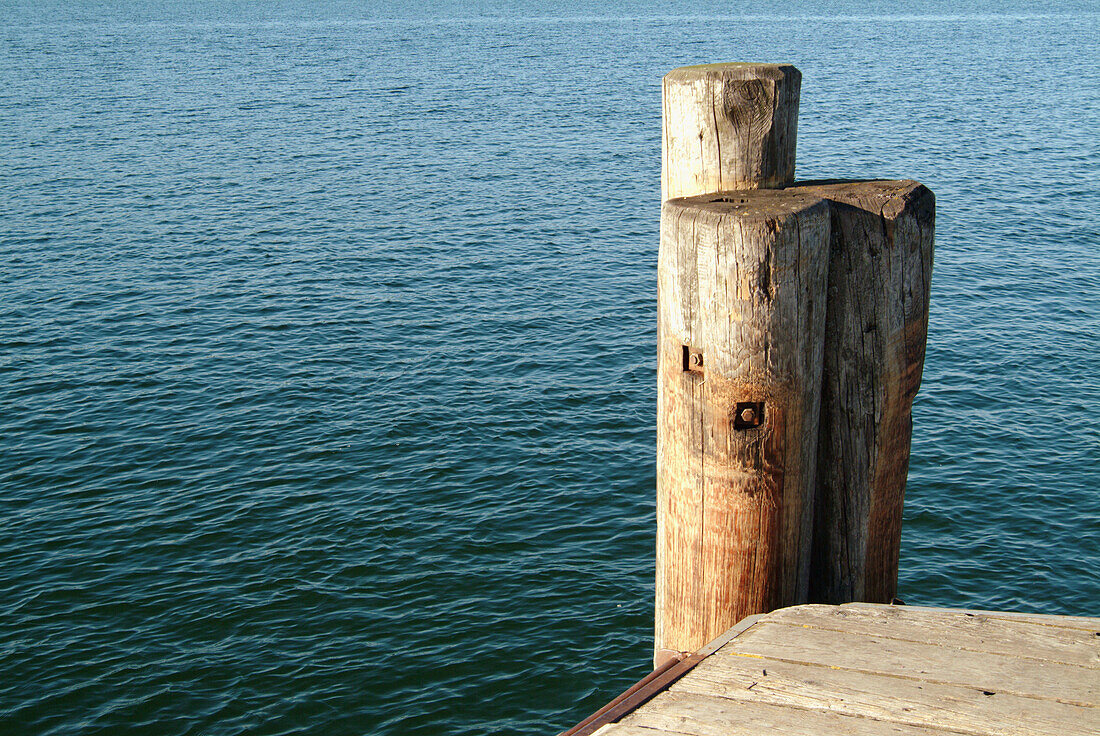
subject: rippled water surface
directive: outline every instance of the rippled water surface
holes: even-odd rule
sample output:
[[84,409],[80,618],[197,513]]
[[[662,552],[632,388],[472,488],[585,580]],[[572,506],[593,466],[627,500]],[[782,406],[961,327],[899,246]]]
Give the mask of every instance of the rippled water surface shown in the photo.
[[692,3],[452,4],[431,11],[380,3],[270,2],[97,3],[11,0],[0,12],[0,734],[549,734],[571,725],[648,671],[654,543],[655,281],[659,187],[659,76],[679,64],[721,60],[790,60],[803,71],[799,177],[914,177],[939,196],[929,356],[918,402],[902,554],[901,595],[910,603],[1096,614],[1100,591],[1100,225],[1100,18],[1091,4],[1002,4],[997,16],[920,4],[896,16],[863,4]]

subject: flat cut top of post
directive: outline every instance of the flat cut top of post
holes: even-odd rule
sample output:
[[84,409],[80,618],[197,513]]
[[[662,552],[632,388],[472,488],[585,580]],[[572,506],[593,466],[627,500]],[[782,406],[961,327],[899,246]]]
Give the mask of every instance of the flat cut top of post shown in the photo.
[[801,181],[785,191],[821,197],[842,204],[859,206],[870,211],[879,211],[888,219],[895,217],[900,211],[918,201],[923,201],[923,206],[929,208],[934,214],[934,198],[929,190],[918,182],[911,180],[895,180],[878,179],[874,180],[813,180]]
[[762,78],[781,79],[793,73],[798,75],[798,71],[792,64],[781,64],[742,62],[723,62],[684,66],[672,70],[666,74],[665,79],[688,79],[697,78],[709,73],[734,76],[739,75],[743,79]]
[[668,200],[663,207],[671,213],[689,212],[712,214],[716,216],[731,215],[740,221],[775,220],[812,207],[822,205],[826,198],[814,191],[797,189],[778,190],[756,190],[727,191]]
[[696,655],[693,669],[687,659],[668,672],[680,678],[636,691],[633,708],[627,700],[608,718],[573,733],[606,736],[802,736],[809,734],[860,736],[921,736],[1100,735],[1100,618],[989,612],[856,603],[839,606],[804,605],[747,618]]
[[794,181],[797,116],[801,74],[794,66],[786,64],[724,63],[683,67],[670,71],[663,79],[663,148],[662,199],[700,195],[719,191],[786,187]]

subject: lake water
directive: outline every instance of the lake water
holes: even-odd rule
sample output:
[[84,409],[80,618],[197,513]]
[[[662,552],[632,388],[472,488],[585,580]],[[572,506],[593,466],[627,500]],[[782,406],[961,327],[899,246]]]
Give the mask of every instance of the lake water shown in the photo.
[[962,5],[915,4],[898,15],[886,4],[572,2],[551,8],[504,1],[443,5],[432,11],[375,2],[117,2],[8,0],[0,19],[0,734],[551,734],[575,723],[649,670],[654,558],[655,289],[660,159],[660,75],[681,64],[726,60],[791,61],[803,71],[798,177],[913,177],[938,194],[937,246],[927,366],[917,402],[899,593],[909,603],[1096,615],[1100,589],[1100,15],[1093,3]]

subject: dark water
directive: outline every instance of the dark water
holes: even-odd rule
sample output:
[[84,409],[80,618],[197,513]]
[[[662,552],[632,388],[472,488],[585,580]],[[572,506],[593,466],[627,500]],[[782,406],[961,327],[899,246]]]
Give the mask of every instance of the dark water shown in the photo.
[[108,3],[32,1],[0,6],[0,734],[547,734],[574,723],[646,672],[649,657],[654,536],[655,274],[659,188],[659,76],[676,65],[719,60],[790,60],[803,70],[799,177],[917,177],[939,195],[930,349],[916,424],[902,554],[901,595],[911,603],[1095,614],[1100,593],[1100,225],[1100,17],[1091,3],[1001,4],[997,15],[924,4],[895,16],[863,3],[793,4],[455,4],[430,11],[372,3]]

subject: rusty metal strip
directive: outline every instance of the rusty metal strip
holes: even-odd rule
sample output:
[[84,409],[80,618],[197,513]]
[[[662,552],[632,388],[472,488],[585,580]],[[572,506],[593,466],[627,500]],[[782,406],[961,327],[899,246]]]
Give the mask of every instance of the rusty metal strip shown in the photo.
[[666,689],[709,655],[702,654],[692,654],[679,659],[671,659],[659,668],[648,675],[591,716],[558,736],[588,736],[604,725],[614,722],[633,711]]
[[759,614],[747,617],[692,655],[683,654],[675,655],[599,710],[578,724],[557,736],[588,736],[603,726],[615,722],[637,709],[669,687],[710,655],[757,623],[765,614]]

